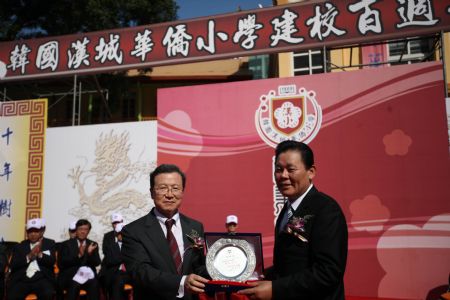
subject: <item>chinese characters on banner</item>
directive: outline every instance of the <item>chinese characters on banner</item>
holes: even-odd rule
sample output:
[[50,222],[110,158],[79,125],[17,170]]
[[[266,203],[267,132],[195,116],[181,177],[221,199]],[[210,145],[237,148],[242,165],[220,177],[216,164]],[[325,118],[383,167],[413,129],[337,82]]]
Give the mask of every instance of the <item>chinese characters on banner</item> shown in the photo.
[[13,138],[16,138],[13,134],[14,132],[8,124],[4,122],[3,123],[4,119],[0,119],[0,152],[1,150],[0,164],[2,167],[0,170],[0,185],[1,189],[0,196],[0,218],[11,218],[12,194],[8,193],[9,187],[14,184],[13,176],[12,175],[13,171],[13,167],[11,166],[11,162],[12,156],[7,154],[12,152],[9,150],[14,147]]
[[0,233],[0,240],[23,240],[24,226],[27,219],[40,216],[42,201],[43,170],[46,120],[47,116],[47,101],[43,99],[36,100],[14,101],[0,103],[0,227],[9,229]]
[[[1,185],[8,185],[9,181],[12,171],[11,163],[7,159],[9,158],[2,155],[0,163],[3,167],[3,171],[0,171],[0,180],[2,181]],[[1,138],[0,143],[0,149],[2,149],[2,153],[7,151],[10,146],[10,139],[13,132],[9,126],[4,131],[6,132],[2,133],[4,128],[0,127]],[[11,218],[11,202],[12,204],[11,198],[2,197],[0,194],[0,217],[4,216],[10,218]]]
[[439,1],[425,0],[421,1],[401,0],[384,1],[368,0],[332,0],[327,2],[302,3],[205,18],[129,28],[54,37],[0,43],[0,80],[5,80],[118,70],[197,61],[306,49],[317,47],[350,44],[428,34],[450,29],[450,5],[448,1]]

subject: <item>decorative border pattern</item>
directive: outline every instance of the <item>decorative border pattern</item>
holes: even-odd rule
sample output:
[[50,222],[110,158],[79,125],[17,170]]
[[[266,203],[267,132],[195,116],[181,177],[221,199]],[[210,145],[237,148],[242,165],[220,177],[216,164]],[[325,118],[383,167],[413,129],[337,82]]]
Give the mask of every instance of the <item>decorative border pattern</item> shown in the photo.
[[27,192],[25,217],[26,221],[33,218],[38,218],[41,216],[42,206],[43,182],[44,174],[44,164],[45,132],[47,125],[47,99],[37,99],[33,100],[13,101],[0,103],[0,116],[4,117],[15,116],[30,116],[29,137],[28,162],[27,187]]

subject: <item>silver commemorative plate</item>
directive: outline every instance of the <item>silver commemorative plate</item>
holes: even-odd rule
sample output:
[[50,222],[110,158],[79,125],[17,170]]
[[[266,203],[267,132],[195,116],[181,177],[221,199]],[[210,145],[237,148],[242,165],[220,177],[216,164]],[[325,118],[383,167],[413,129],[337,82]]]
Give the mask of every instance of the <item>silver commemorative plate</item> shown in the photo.
[[256,267],[256,260],[255,251],[252,245],[246,241],[241,239],[225,238],[219,238],[209,249],[206,258],[206,267],[209,274],[213,280],[245,281],[251,277]]

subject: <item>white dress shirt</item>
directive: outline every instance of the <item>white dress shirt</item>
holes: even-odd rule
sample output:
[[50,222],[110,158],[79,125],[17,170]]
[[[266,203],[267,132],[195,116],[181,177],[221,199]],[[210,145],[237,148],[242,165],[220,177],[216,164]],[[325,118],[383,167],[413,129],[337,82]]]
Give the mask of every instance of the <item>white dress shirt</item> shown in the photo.
[[[184,259],[184,245],[182,228],[181,226],[179,213],[177,212],[172,218],[175,222],[172,227],[171,230],[177,242],[182,262]],[[167,228],[165,222],[168,218],[161,214],[155,207],[154,212],[157,219],[167,239]],[[179,287],[178,291],[177,298],[181,298],[184,297],[184,283],[187,276],[183,274]]]
[[307,194],[313,186],[313,184],[311,183],[307,190],[298,198],[293,202],[291,203],[290,204],[294,212],[295,211],[296,211],[299,206]]

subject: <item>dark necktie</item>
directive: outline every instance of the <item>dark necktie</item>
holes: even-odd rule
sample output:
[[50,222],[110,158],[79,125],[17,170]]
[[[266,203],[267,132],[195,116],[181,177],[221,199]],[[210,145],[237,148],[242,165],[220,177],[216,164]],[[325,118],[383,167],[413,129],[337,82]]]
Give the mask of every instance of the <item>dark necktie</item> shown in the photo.
[[166,219],[165,223],[167,230],[167,240],[169,244],[170,249],[178,274],[182,274],[181,273],[182,262],[178,245],[174,235],[173,234],[171,230],[175,222],[175,220],[171,219]]
[[279,232],[281,232],[285,229],[284,228],[293,214],[293,209],[289,201],[290,200],[287,200],[285,205],[286,209],[282,217],[283,218],[281,221],[279,228]]

